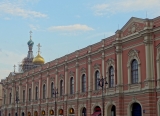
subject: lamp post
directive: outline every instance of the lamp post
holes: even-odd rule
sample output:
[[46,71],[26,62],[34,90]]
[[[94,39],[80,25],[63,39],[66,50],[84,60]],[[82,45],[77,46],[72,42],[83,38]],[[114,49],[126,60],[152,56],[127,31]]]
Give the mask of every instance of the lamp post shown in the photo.
[[99,78],[99,80],[98,84],[101,88],[102,86],[102,104],[103,112],[103,116],[104,116],[104,101],[103,92],[103,88],[105,84],[108,84],[105,77],[104,79],[102,75],[102,78]]
[[56,96],[58,93],[58,87],[56,90],[56,86],[54,90],[53,88],[53,95],[55,95],[55,116],[56,116],[56,106],[57,108],[56,104],[57,106],[56,101]]

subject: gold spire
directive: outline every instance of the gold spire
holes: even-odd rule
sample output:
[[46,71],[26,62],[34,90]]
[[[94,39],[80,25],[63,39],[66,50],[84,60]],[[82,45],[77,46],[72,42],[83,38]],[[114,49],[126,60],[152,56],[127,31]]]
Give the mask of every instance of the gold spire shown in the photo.
[[45,63],[44,59],[40,54],[40,46],[41,48],[40,43],[36,46],[38,46],[38,55],[33,59],[33,63],[39,65],[44,64]]

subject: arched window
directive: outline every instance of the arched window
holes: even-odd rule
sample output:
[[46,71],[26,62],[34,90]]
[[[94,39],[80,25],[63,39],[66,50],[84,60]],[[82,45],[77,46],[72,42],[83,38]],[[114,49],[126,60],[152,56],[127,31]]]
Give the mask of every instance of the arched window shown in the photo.
[[134,59],[131,64],[131,80],[132,84],[138,83],[138,64],[137,60]]
[[9,96],[10,94],[9,98],[9,102],[11,105],[11,100],[12,96],[10,92]]
[[86,75],[84,73],[82,76],[82,92],[86,92]]
[[29,101],[31,101],[31,88],[29,88]]
[[54,94],[53,96],[54,85],[52,81],[51,86],[51,98],[53,98]]
[[36,85],[36,89],[35,93],[36,91],[35,96],[35,100],[38,100],[38,87]]
[[23,102],[25,102],[25,90],[23,90]]
[[109,71],[109,87],[114,87],[114,71],[113,66],[110,66]]
[[71,77],[70,82],[70,94],[73,94],[74,92],[74,81],[73,77]]
[[99,71],[96,71],[95,74],[95,90],[98,90],[99,89],[99,85],[98,84],[99,80],[98,79],[100,78],[100,74]]
[[63,80],[61,80],[60,83],[60,96],[64,95],[63,94],[63,88],[64,84],[63,86]]
[[44,83],[43,88],[43,99],[45,99],[46,91],[46,87]]

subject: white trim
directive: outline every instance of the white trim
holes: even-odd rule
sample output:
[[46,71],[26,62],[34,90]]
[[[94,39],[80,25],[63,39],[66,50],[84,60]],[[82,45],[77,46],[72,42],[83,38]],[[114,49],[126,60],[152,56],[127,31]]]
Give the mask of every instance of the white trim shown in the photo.
[[133,103],[137,103],[140,104],[141,108],[141,112],[142,116],[143,116],[143,108],[141,103],[136,99],[135,99],[130,102],[129,103],[127,109],[127,116],[132,116],[131,113],[132,109],[132,105]]
[[110,101],[110,103],[109,101],[105,107],[105,115],[110,116],[111,116],[111,109],[114,104],[115,108],[116,106],[115,102]]
[[[92,83],[93,87],[93,90],[97,90],[95,89],[96,86],[95,85],[95,75],[96,71],[99,71],[99,78],[101,78],[101,74],[100,69],[95,69],[93,75],[93,85]],[[100,88],[99,86],[98,89],[96,89],[99,90]]]
[[128,60],[127,64],[128,72],[128,84],[131,84],[131,64],[134,59],[137,60],[138,64],[138,83],[142,82],[141,81],[141,74],[140,65],[141,63],[138,55],[138,51],[134,49],[131,49],[128,54]]
[[[112,66],[114,71],[114,87],[116,83],[115,72],[115,60],[111,58],[112,59],[108,59],[106,63],[107,64],[106,68],[106,72],[107,82],[109,83],[109,68]],[[106,84],[107,88],[109,88],[109,84],[107,86]]]
[[160,116],[160,98],[157,102],[157,106],[158,116]]
[[[69,91],[69,93],[67,94],[72,95],[74,94],[75,94],[75,80],[74,76],[73,76],[72,75],[69,79],[68,83],[69,87],[68,85]],[[70,84],[71,80],[72,77],[73,77],[74,84],[74,88],[73,86],[74,89],[72,94],[71,93],[71,82]]]
[[80,86],[79,90],[82,94],[82,76],[85,75],[86,77],[86,87],[85,92],[87,92],[87,78],[86,73],[82,73],[80,77]]

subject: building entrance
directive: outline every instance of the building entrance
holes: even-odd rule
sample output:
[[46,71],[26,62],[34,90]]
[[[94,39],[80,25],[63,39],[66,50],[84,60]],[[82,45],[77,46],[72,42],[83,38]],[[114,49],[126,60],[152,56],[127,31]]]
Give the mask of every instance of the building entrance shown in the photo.
[[140,104],[137,103],[133,103],[132,108],[132,116],[142,116],[141,108]]

